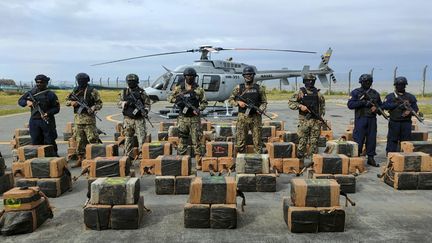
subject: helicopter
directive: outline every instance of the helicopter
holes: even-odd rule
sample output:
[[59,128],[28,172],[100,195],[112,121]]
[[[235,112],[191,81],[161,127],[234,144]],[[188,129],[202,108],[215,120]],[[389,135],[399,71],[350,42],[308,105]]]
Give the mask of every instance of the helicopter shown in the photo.
[[145,88],[145,91],[151,100],[154,102],[167,100],[168,95],[183,78],[183,71],[188,67],[193,67],[196,71],[198,75],[196,79],[197,84],[204,89],[208,101],[223,102],[228,99],[235,86],[244,82],[242,75],[242,70],[247,66],[253,67],[256,73],[254,80],[260,82],[267,80],[271,80],[280,79],[283,84],[289,85],[288,78],[301,77],[307,73],[311,73],[317,75],[324,88],[329,86],[327,75],[329,75],[333,82],[336,82],[333,71],[328,65],[333,50],[330,47],[321,57],[321,61],[317,70],[310,70],[310,66],[305,65],[302,70],[259,70],[253,65],[242,63],[233,62],[232,58],[225,60],[211,60],[209,54],[221,51],[269,51],[290,52],[314,54],[317,52],[295,50],[254,48],[229,48],[215,47],[208,45],[204,45],[197,49],[160,53],[134,57],[105,62],[94,64],[92,66],[102,65],[136,59],[165,55],[169,55],[193,52],[200,52],[202,56],[191,65],[182,65],[172,70],[162,66],[166,72],[156,79],[150,87]]

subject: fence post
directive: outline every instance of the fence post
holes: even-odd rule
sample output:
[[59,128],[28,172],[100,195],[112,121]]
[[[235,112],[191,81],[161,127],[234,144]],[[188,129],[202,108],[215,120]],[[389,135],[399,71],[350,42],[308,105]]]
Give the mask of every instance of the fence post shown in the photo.
[[422,94],[423,98],[425,95],[425,90],[426,76],[426,72],[428,65],[426,65],[423,70],[423,81]]
[[352,69],[350,69],[348,75],[348,95],[350,95],[351,89],[351,81],[352,73]]

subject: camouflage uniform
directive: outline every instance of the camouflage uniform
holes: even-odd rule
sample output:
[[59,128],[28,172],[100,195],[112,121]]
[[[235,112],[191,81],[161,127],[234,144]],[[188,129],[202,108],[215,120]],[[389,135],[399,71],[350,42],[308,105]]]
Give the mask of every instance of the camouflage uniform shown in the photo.
[[[254,151],[258,154],[262,152],[262,115],[257,112],[252,108],[248,115],[245,114],[246,108],[239,107],[239,112],[237,121],[236,126],[236,144],[237,152],[242,153],[246,153],[246,139],[249,129],[252,133],[254,147]],[[257,84],[248,85],[246,84],[240,84],[234,88],[231,95],[229,99],[229,103],[233,106],[238,106],[238,100],[237,96],[246,97],[250,95],[249,99],[255,103],[253,104],[261,110],[265,110],[267,106],[267,100],[265,91],[265,87]]]
[[[299,107],[304,101],[305,91],[309,97],[313,96],[314,92],[305,88],[301,88],[298,92],[295,93],[289,101],[289,108],[293,110],[299,110],[299,115],[298,134],[299,139],[298,152],[298,158],[310,157],[314,153],[318,153],[318,141],[320,134],[322,122],[312,116],[306,114],[300,111]],[[314,108],[319,112],[320,117],[325,114],[325,101],[324,96],[320,93],[318,89],[314,88],[313,89],[316,93],[317,97],[317,101],[318,107]],[[307,147],[308,143],[310,147],[308,155],[306,153]]]
[[[87,144],[92,143],[99,143],[99,135],[97,131],[96,123],[96,119],[94,115],[88,113],[85,108],[80,115],[77,113],[79,106],[74,107],[74,135],[76,139],[77,145],[77,155],[82,158],[85,153],[85,148]],[[82,89],[75,89],[71,92],[76,94],[79,98],[84,100],[92,109],[92,106],[95,112],[101,109],[103,104],[98,91],[91,87],[87,86],[84,90]],[[73,98],[72,101],[68,95],[66,102],[66,106],[72,106]]]
[[133,89],[126,88],[121,92],[118,105],[121,109],[124,116],[123,127],[125,138],[125,154],[131,157],[132,155],[133,143],[133,139],[135,135],[137,136],[139,145],[139,149],[141,149],[142,145],[145,141],[147,133],[145,118],[143,116],[135,107],[133,97],[131,97],[131,90],[136,98],[136,99],[140,99],[148,113],[150,110],[150,100],[146,93],[143,89],[137,87]]
[[[200,156],[204,154],[204,147],[201,141],[203,135],[200,116],[194,115],[192,109],[183,108],[187,110],[186,114],[183,113],[183,109],[181,105],[177,105],[180,110],[179,112],[179,116],[177,120],[177,124],[179,131],[179,137],[180,141],[177,150],[179,155],[183,155],[187,153],[188,139],[191,138],[192,144],[195,154]],[[190,101],[189,102],[201,111],[202,111],[206,108],[208,103],[205,94],[204,90],[195,83],[192,86],[192,91],[186,91],[187,84],[183,83],[182,85],[178,85],[175,87],[173,92],[169,95],[168,100],[171,103],[176,103],[179,97],[183,96]]]

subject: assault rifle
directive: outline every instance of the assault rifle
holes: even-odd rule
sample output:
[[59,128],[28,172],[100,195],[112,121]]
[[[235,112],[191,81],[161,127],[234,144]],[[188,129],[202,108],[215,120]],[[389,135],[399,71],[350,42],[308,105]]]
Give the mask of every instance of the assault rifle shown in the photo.
[[39,102],[33,97],[39,95],[48,91],[48,89],[45,90],[40,92],[35,94],[36,95],[32,95],[31,91],[28,92],[28,99],[33,103],[32,105],[33,109],[32,114],[39,112],[41,116],[41,119],[47,124],[49,124],[49,120],[48,117],[44,116],[45,112],[41,109]]
[[317,119],[322,122],[325,127],[329,129],[327,130],[331,130],[330,126],[329,126],[323,118],[323,117],[318,114],[314,111],[307,105],[302,102],[300,103],[305,106],[306,106],[307,110],[308,108],[309,114],[305,116],[307,116],[309,115],[309,117],[312,116],[316,119]]
[[413,115],[419,121],[423,124],[424,124],[424,118],[420,117],[413,109],[411,106],[411,105],[408,100],[405,100],[401,98],[396,95],[395,94],[396,100],[399,104],[400,102],[400,106],[405,110],[409,111],[411,115]]
[[79,98],[76,94],[72,92],[69,96],[69,100],[75,101],[78,103],[79,107],[77,113],[80,114],[82,113],[84,109],[86,109],[88,113],[88,114],[93,115],[100,121],[102,121],[102,119],[98,116],[97,116],[96,112],[95,112],[89,107],[85,101]]
[[201,116],[201,112],[200,109],[199,109],[190,103],[190,101],[181,93],[177,96],[180,100],[182,104],[183,103],[185,106],[185,107],[181,112],[184,114],[186,114],[188,110],[188,109],[192,109],[195,113],[200,115],[206,122],[207,120],[207,119]]
[[239,95],[236,95],[236,99],[241,101],[245,103],[246,103],[247,110],[246,110],[245,114],[248,115],[252,109],[254,109],[260,114],[262,114],[267,117],[271,120],[273,120],[273,118],[267,115],[264,110],[262,110],[258,107],[255,105],[254,105],[253,101],[248,98],[243,97]]
[[134,116],[135,115],[139,112],[141,112],[141,113],[146,120],[148,121],[152,128],[154,128],[154,127],[150,120],[148,116],[148,112],[145,108],[144,104],[142,103],[141,99],[137,99],[134,95],[133,92],[130,92],[131,95],[134,101],[134,104],[136,108],[133,112]]
[[369,103],[373,105],[377,109],[378,113],[377,114],[382,116],[387,120],[389,120],[389,118],[387,114],[384,111],[379,105],[375,99],[372,99],[368,93],[370,90],[369,88],[368,90],[364,92],[364,93],[360,98],[360,100],[365,100]]

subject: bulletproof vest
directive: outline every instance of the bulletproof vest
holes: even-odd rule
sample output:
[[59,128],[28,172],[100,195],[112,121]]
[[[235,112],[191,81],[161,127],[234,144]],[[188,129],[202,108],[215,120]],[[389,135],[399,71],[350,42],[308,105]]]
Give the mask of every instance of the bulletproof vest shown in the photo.
[[[318,94],[319,90],[315,88],[312,91],[312,93],[308,93],[306,88],[302,87],[303,88],[300,88],[303,94],[303,96],[301,100],[300,99],[300,103],[308,107],[308,109],[312,111],[314,113],[319,115],[319,98]],[[305,116],[310,116],[312,115],[308,112],[304,112],[299,109],[299,114]],[[318,118],[313,116],[310,118],[316,118],[314,119]]]
[[[92,95],[91,94],[94,88],[92,87],[87,86],[87,88],[83,90],[74,89],[73,91],[79,99],[84,101],[88,106],[89,107],[93,107],[91,106],[95,105],[95,101]],[[79,108],[79,106],[75,106],[77,107],[74,107],[74,113],[77,113]],[[86,109],[83,109],[83,112],[88,113]],[[84,94],[86,94],[85,96],[84,98]]]
[[[50,103],[48,93],[52,91],[46,91],[36,96],[33,96],[36,94],[40,92],[36,89],[32,89],[30,92],[38,103],[42,110],[44,112],[48,111],[51,107],[50,108]],[[31,107],[31,118],[36,119],[41,119],[41,114],[37,111],[36,111],[34,107]]]
[[[196,108],[200,108],[199,107],[200,104],[199,99],[195,91],[196,87],[199,87],[195,84],[193,84],[192,89],[188,91],[186,91],[186,88],[184,82],[181,86],[181,90],[183,94],[184,99],[186,99],[190,104]],[[182,101],[178,106],[181,115],[186,117],[190,117],[195,116],[193,113],[193,109],[188,109],[186,113],[181,112],[183,111],[183,110],[186,106]]]
[[[389,111],[390,119],[394,121],[410,121],[412,116],[411,114],[405,117],[402,116],[402,115],[405,110],[406,109],[402,106],[404,105],[399,105],[394,109]],[[398,95],[398,99],[399,98],[404,101],[404,100],[408,100],[411,103],[415,102],[414,101],[409,94],[405,92],[403,95]],[[392,102],[400,104],[396,99],[396,95],[393,93],[392,92],[391,96],[393,100]]]
[[[363,107],[355,109],[355,117],[376,117],[376,113],[372,112],[370,107]],[[378,101],[380,97],[379,93],[372,89],[370,89],[367,94],[370,102],[371,101],[374,100],[374,101]],[[364,92],[362,92],[360,93],[359,98],[363,96],[367,90],[360,89]],[[367,100],[366,98],[365,100]]]
[[124,89],[123,92],[123,96],[125,101],[127,101],[127,105],[124,107],[122,112],[124,116],[126,116],[135,119],[142,118],[143,114],[139,111],[134,113],[135,109],[137,108],[135,104],[135,100],[132,96],[133,94],[136,99],[141,101],[144,105],[144,102],[141,97],[141,95],[143,91],[144,90],[138,87],[134,89],[133,90],[128,88]]
[[[239,96],[240,96],[246,100],[252,102],[252,104],[258,107],[261,105],[260,87],[258,84],[254,84],[251,88],[246,89],[246,85],[244,84],[240,84],[239,87]],[[238,112],[242,113],[246,113],[247,107],[239,107],[239,108]],[[249,113],[250,114],[254,114],[258,112],[255,109],[251,109]]]

